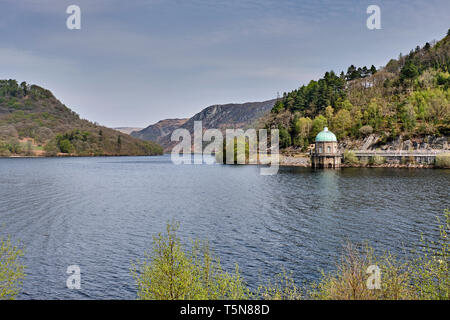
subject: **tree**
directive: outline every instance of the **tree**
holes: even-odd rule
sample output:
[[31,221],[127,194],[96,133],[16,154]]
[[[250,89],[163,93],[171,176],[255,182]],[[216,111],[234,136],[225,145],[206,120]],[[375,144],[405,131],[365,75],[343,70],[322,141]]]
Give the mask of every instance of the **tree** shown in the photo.
[[291,137],[287,129],[284,127],[280,125],[278,129],[279,129],[279,139],[280,147],[282,148],[286,148],[290,146],[292,144]]
[[294,137],[294,142],[293,140],[294,145],[302,147],[306,147],[309,143],[309,140],[308,140],[310,133],[312,125],[312,120],[308,117],[300,117],[295,123],[295,130],[296,134]]
[[332,126],[332,120],[334,112],[334,110],[332,106],[327,106],[325,110],[325,115],[327,119],[328,125],[331,126]]
[[233,275],[222,270],[219,260],[212,256],[207,243],[202,244],[198,241],[194,242],[190,252],[184,250],[180,240],[177,235],[178,224],[167,225],[167,233],[155,236],[152,253],[146,255],[145,259],[132,266],[132,273],[138,288],[138,298],[142,300],[205,300],[244,299],[249,298],[251,293],[240,276],[237,265]]
[[73,151],[73,146],[69,140],[67,139],[61,139],[58,144],[59,148],[62,153],[72,153]]
[[284,111],[284,105],[282,101],[283,100],[277,100],[273,108],[272,107],[272,112],[274,113],[278,113],[282,111],[283,109]]
[[340,109],[337,113],[333,120],[333,128],[338,136],[342,136],[341,137],[346,135],[348,129],[350,129],[352,125],[352,121],[350,112],[344,109]]
[[410,131],[411,130],[415,127],[416,123],[416,114],[414,108],[411,104],[407,103],[400,108],[400,115],[404,130],[406,131]]
[[364,78],[370,75],[368,68],[365,66],[362,68],[361,76]]
[[24,80],[20,85],[21,89],[22,87],[23,95],[26,96],[27,94],[27,84]]
[[308,117],[303,117],[299,119],[298,120],[296,124],[298,127],[298,135],[303,138],[307,138],[309,136],[312,126],[312,120]]
[[350,65],[352,66],[348,67],[346,75],[346,80],[351,81],[349,80],[353,80],[357,78],[358,78],[358,73],[356,67],[354,65]]
[[328,123],[326,118],[322,115],[317,115],[319,116],[315,117],[312,123],[311,137],[313,138],[321,131],[326,127]]
[[415,78],[419,75],[419,72],[417,67],[412,61],[408,61],[404,66],[401,71],[400,78],[402,80],[409,79],[411,80]]
[[117,144],[119,152],[120,152],[122,144],[121,136],[119,135],[117,139]]
[[26,155],[29,156],[33,155],[33,150],[32,141],[30,140],[28,140],[26,144]]
[[373,76],[377,71],[377,70],[375,66],[373,64],[370,69],[370,72]]
[[0,300],[14,300],[21,291],[22,281],[25,277],[25,268],[19,261],[23,254],[23,250],[16,245],[13,245],[10,238],[4,239],[0,237]]
[[370,101],[365,112],[365,123],[369,124],[370,125],[376,130],[380,129],[380,127],[382,123],[382,119],[380,107],[378,100],[374,98],[370,100]]

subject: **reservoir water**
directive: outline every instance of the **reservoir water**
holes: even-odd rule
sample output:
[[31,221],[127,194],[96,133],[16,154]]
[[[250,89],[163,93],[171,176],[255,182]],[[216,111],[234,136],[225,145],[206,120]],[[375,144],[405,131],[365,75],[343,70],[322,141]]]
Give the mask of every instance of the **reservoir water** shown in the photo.
[[[24,263],[27,267],[21,299],[136,299],[136,289],[130,271],[131,264],[151,249],[153,235],[164,230],[166,223],[175,220],[180,222],[179,236],[187,243],[192,239],[207,239],[226,270],[233,271],[235,262],[239,264],[243,276],[252,288],[284,268],[292,272],[297,283],[318,279],[321,270],[331,271],[339,258],[343,243],[348,240],[359,243],[367,241],[378,253],[387,250],[400,254],[420,247],[420,236],[436,240],[439,234],[436,219],[450,204],[450,170],[424,169],[353,168],[314,171],[308,168],[281,168],[277,175],[261,176],[257,166],[173,165],[169,156],[150,157],[0,159],[0,236],[10,235],[25,247]],[[68,265],[79,265],[81,269],[81,290],[69,290],[66,286]]]

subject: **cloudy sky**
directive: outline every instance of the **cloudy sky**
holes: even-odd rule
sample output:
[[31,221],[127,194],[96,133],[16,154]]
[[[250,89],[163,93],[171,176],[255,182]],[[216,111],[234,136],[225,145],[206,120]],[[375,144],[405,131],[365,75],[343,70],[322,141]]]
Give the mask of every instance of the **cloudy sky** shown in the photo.
[[[274,98],[278,92],[288,91],[319,77],[327,70],[344,71],[350,64],[382,66],[390,59],[428,41],[442,38],[449,28],[450,4],[449,0],[405,1],[296,0],[81,0],[0,0],[0,79],[11,78],[40,85],[49,89],[64,103],[85,118],[109,126],[146,126],[161,119],[188,117],[210,105],[234,102],[261,101]],[[81,30],[67,30],[66,25],[66,9],[71,3],[81,7]],[[381,30],[369,30],[366,26],[366,9],[371,3],[381,7]]]

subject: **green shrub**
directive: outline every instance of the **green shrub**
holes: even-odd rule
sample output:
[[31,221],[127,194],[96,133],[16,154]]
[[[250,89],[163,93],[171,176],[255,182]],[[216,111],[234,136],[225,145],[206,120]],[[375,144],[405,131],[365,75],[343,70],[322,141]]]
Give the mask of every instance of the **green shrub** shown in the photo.
[[58,155],[59,149],[55,141],[54,140],[50,140],[44,147],[45,153],[46,156],[50,157]]
[[265,300],[298,300],[302,299],[302,288],[298,287],[293,279],[292,273],[288,273],[284,270],[275,276],[273,280],[268,280],[266,284],[259,287],[256,297]]
[[449,235],[450,229],[450,212],[447,208],[444,213],[442,222],[438,217],[440,237],[437,243],[434,242],[426,243],[422,236],[423,252],[416,257],[412,262],[410,267],[411,273],[411,282],[416,293],[417,298],[429,300],[450,300],[450,267],[449,269],[450,257]]
[[64,153],[72,153],[74,149],[72,144],[71,143],[68,139],[63,139],[58,142],[58,146],[61,152]]
[[4,239],[0,237],[0,300],[13,300],[20,292],[22,284],[22,280],[26,277],[24,272],[25,268],[19,260],[23,255],[23,251],[17,245],[13,245],[10,238]]
[[364,125],[366,126],[362,126],[359,130],[359,134],[360,133],[364,136],[366,136],[372,133],[373,133],[373,128],[369,125]]
[[353,151],[346,150],[345,152],[344,150],[344,163],[348,165],[354,165],[359,164],[359,160],[358,159]]
[[22,152],[22,148],[18,140],[16,139],[12,139],[8,142],[0,142],[0,155],[5,156],[9,156],[12,154],[19,154]]
[[[327,274],[323,272],[321,278],[317,281],[302,287],[295,285],[292,274],[285,271],[277,275],[253,292],[247,287],[241,278],[237,266],[234,274],[229,274],[223,271],[218,260],[211,256],[208,246],[194,242],[191,252],[184,251],[176,233],[177,226],[167,225],[167,234],[155,237],[152,256],[147,255],[145,260],[133,266],[132,271],[138,287],[138,299],[260,299],[291,300],[303,299],[330,300],[394,300],[417,299],[446,300],[450,299],[449,241],[448,236],[450,229],[450,211],[444,210],[444,221],[439,220],[440,237],[437,242],[425,242],[422,237],[423,252],[413,252],[412,256],[408,254],[400,259],[388,252],[381,255],[375,255],[373,249],[368,246],[356,246],[350,243],[345,246],[340,260],[336,265],[336,270]],[[381,279],[379,288],[371,289],[367,287],[369,266],[377,266],[380,271]]]
[[450,153],[446,153],[444,154],[438,154],[436,157],[435,161],[435,165],[436,167],[445,168],[450,168]]
[[167,235],[160,234],[154,238],[152,255],[146,254],[146,258],[132,267],[132,273],[138,288],[138,298],[144,300],[176,300],[197,299],[201,300],[210,299],[246,299],[250,297],[250,291],[242,280],[237,265],[233,275],[222,270],[219,260],[212,256],[207,244],[202,245],[198,242],[194,242],[190,253],[184,250],[176,233],[178,226],[167,224]]
[[[386,254],[380,258],[375,256],[372,249],[367,246],[360,248],[348,243],[345,248],[340,261],[337,265],[337,271],[327,274],[322,272],[322,276],[320,280],[312,284],[308,290],[308,297],[312,299],[321,300],[365,300],[411,298],[413,297],[412,289],[409,287],[408,278],[404,273],[406,269],[406,265],[399,263],[397,259],[392,255]],[[367,285],[368,274],[367,273],[368,267],[374,265],[379,266],[382,277],[381,289],[369,289]]]
[[[440,236],[439,241],[426,243],[422,238],[423,253],[416,253],[411,259],[402,261],[388,252],[380,257],[375,256],[372,249],[366,245],[362,250],[350,244],[346,246],[341,260],[337,265],[337,271],[327,274],[322,273],[322,279],[312,284],[308,292],[308,297],[314,299],[352,300],[357,299],[391,299],[400,300],[409,299],[448,300],[450,297],[449,248],[450,214],[449,210],[444,210],[444,223],[438,219],[440,226]],[[381,283],[380,289],[367,289],[366,282],[368,277],[366,273],[367,269],[371,264],[380,267]]]
[[10,153],[9,149],[5,148],[2,146],[0,146],[0,157],[7,157],[11,156],[11,151]]
[[386,161],[385,157],[379,156],[375,155],[377,156],[372,156],[370,159],[369,164],[374,165],[380,165],[385,163]]

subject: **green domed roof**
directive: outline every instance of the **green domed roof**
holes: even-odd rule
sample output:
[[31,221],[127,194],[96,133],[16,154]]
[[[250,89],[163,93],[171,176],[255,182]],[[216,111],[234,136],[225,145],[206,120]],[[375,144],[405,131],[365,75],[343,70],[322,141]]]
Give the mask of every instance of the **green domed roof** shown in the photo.
[[327,127],[325,127],[324,130],[318,133],[315,139],[316,142],[337,142],[337,140],[335,134],[330,131],[329,131]]

